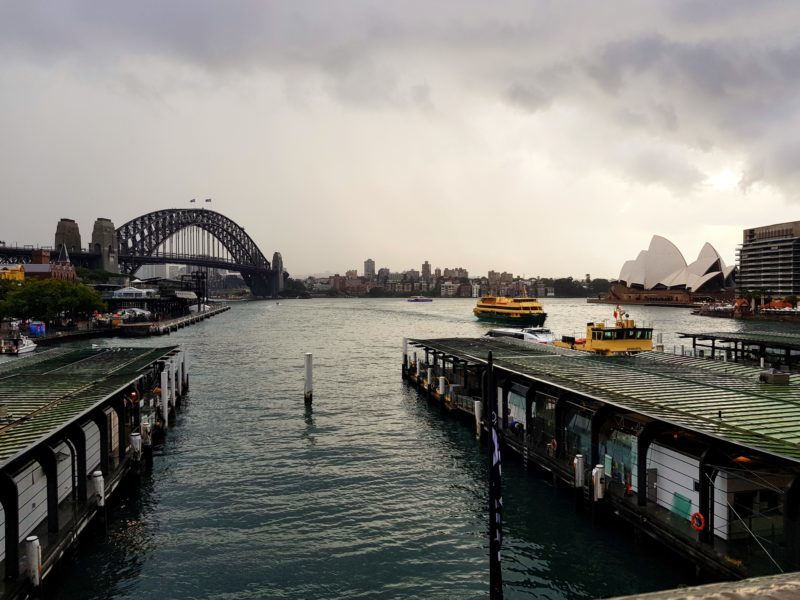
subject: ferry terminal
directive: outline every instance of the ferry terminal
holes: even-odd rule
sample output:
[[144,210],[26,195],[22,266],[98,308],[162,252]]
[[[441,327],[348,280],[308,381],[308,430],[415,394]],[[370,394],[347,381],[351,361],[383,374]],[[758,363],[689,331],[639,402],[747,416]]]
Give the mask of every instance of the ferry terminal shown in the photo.
[[[728,360],[728,354],[682,356],[656,351],[613,357],[505,338],[478,338],[412,339],[404,342],[402,375],[406,382],[448,413],[475,425],[477,436],[485,437],[488,425],[486,407],[492,393],[500,406],[502,447],[520,459],[526,468],[534,468],[571,489],[580,504],[589,505],[599,518],[620,519],[640,535],[649,536],[693,562],[699,571],[733,579],[797,570],[800,559],[800,431],[793,423],[800,422],[800,375],[767,378],[762,368]],[[489,352],[492,356],[496,389],[486,389]]]

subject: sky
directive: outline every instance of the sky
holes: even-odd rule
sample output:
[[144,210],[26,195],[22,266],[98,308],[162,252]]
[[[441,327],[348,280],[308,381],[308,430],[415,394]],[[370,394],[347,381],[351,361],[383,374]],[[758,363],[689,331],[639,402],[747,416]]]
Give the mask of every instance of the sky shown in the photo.
[[730,265],[745,228],[797,220],[800,185],[800,3],[764,0],[654,1],[328,1],[142,0],[132,2],[2,0],[0,12],[0,239],[8,243],[51,245],[59,217],[77,219],[86,244],[96,217],[108,217],[118,226],[153,209],[191,208],[190,198],[212,198],[208,206],[241,224],[269,259],[278,250],[292,276],[359,269],[367,257],[394,271],[416,268],[426,259],[435,267],[464,267],[477,276],[491,269],[526,276],[616,277],[624,261],[635,258],[656,233],[674,242],[690,263],[708,241]]

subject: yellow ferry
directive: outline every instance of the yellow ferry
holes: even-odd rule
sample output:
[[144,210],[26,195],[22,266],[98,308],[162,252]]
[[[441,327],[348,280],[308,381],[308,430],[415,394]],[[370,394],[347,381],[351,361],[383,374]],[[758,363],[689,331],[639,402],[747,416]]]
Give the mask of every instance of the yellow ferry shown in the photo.
[[540,302],[535,298],[525,296],[521,297],[483,296],[478,302],[473,312],[477,319],[515,325],[521,327],[540,326],[544,324],[547,316]]
[[602,355],[628,355],[653,350],[653,330],[649,327],[637,327],[634,320],[618,306],[614,312],[615,325],[607,327],[604,322],[595,323],[591,322],[586,325],[586,338],[577,338],[570,336],[562,336],[561,341],[553,342],[556,346],[589,352]]

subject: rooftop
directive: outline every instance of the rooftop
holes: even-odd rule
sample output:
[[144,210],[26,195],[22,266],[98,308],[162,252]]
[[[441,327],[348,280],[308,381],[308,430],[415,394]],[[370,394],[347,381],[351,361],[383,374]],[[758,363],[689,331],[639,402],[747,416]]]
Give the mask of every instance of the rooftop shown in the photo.
[[141,370],[174,350],[176,346],[153,348],[124,348],[78,349],[56,348],[27,357],[0,363],[0,406],[5,407],[6,415],[0,417],[0,468],[25,451],[30,449],[57,431],[80,418],[96,406],[138,380],[142,374]]
[[450,338],[446,339],[410,340],[416,345],[435,349],[473,364],[485,364],[490,350],[496,366],[539,381],[547,382],[620,408],[712,437],[737,443],[747,448],[800,462],[800,375],[791,375],[789,385],[773,385],[759,382],[760,369],[734,363],[674,355],[661,352],[649,352],[627,357],[603,357],[571,350],[498,338]]

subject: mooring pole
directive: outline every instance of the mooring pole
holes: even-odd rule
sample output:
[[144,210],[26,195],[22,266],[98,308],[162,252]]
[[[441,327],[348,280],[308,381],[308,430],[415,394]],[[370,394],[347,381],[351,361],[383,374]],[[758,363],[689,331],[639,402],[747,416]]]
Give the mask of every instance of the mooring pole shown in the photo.
[[312,368],[312,353],[305,353],[304,359],[305,369],[304,401],[309,404],[312,402],[313,393]]
[[490,543],[489,547],[490,555],[490,600],[503,600],[501,560],[502,534],[502,502],[501,479],[501,456],[498,426],[498,414],[497,391],[493,369],[493,354],[489,351],[487,363],[486,393],[489,401],[490,442],[489,451],[489,497]]

